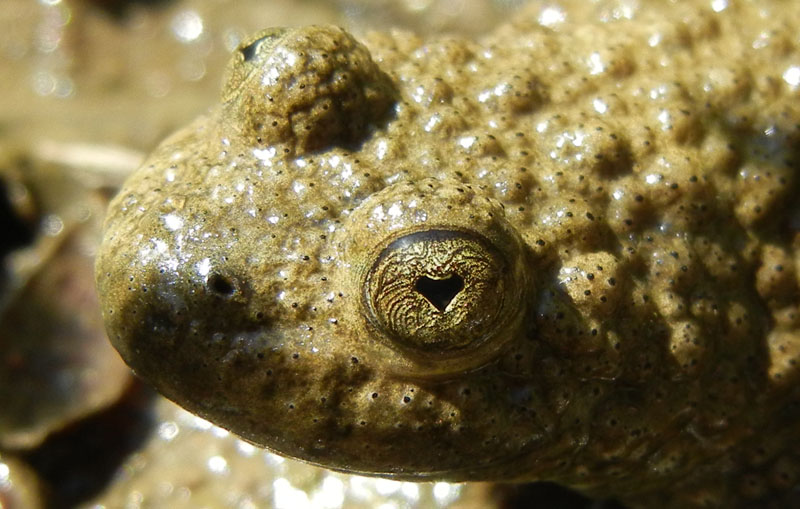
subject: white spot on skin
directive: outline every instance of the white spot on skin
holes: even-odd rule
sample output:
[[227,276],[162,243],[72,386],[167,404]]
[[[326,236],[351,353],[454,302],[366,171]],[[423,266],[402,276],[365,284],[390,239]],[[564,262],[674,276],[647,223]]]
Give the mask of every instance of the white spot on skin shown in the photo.
[[634,6],[625,4],[623,3],[618,9],[614,9],[613,14],[613,19],[632,19],[634,15],[635,11]]
[[388,150],[388,145],[386,141],[387,140],[380,140],[377,145],[376,156],[379,160],[383,160]]
[[759,49],[767,47],[770,43],[771,37],[771,33],[768,31],[762,31],[752,43],[752,47],[755,49]]
[[284,60],[288,66],[294,66],[297,60],[297,56],[294,52],[286,51],[282,53]]
[[602,100],[598,98],[595,98],[592,103],[593,107],[597,113],[603,114],[607,112],[608,111],[608,107],[606,103]]
[[477,140],[478,139],[474,136],[467,136],[460,138],[458,142],[460,146],[466,149],[470,148]]
[[166,243],[163,241],[159,239],[150,239],[153,243],[154,247],[154,251],[159,254],[164,254],[168,251],[168,247]]
[[662,125],[662,129],[665,130],[670,129],[672,126],[671,122],[672,118],[668,110],[662,109],[659,113],[657,117],[659,121]]
[[606,68],[604,62],[603,64],[600,54],[597,52],[595,52],[590,55],[588,63],[589,71],[591,75],[595,75],[604,72]]
[[167,229],[173,231],[182,228],[184,223],[182,218],[174,214],[168,214],[163,216],[164,224]]
[[565,22],[566,16],[563,10],[554,6],[543,8],[540,13],[538,19],[539,24],[549,27]]
[[791,66],[786,69],[782,76],[783,80],[794,89],[798,88],[800,85],[800,66]]
[[402,203],[395,203],[390,207],[388,211],[388,215],[393,218],[396,218],[402,215],[403,212]]
[[267,70],[262,79],[262,84],[265,86],[271,86],[278,82],[280,75],[279,69],[273,66]]
[[210,260],[207,257],[196,264],[196,268],[197,272],[201,277],[205,277],[209,274],[211,266]]
[[645,178],[646,183],[649,184],[655,184],[661,181],[663,177],[659,174],[648,174]]
[[649,93],[650,98],[654,100],[665,97],[667,93],[667,87],[662,84],[657,87],[653,88]]
[[433,114],[426,123],[423,128],[426,132],[430,132],[439,124],[441,120],[441,116],[438,114]]
[[253,149],[253,155],[258,159],[266,163],[271,164],[272,160],[275,156],[278,150],[274,147],[269,147],[264,149]]
[[424,87],[420,86],[417,86],[414,90],[411,95],[412,98],[415,102],[420,103],[423,101],[425,93]]
[[559,281],[562,285],[568,283],[572,281],[576,278],[577,274],[577,269],[573,267],[562,267],[559,271]]
[[728,5],[728,0],[712,0],[711,3],[711,7],[714,12],[721,12],[726,9],[727,9]]

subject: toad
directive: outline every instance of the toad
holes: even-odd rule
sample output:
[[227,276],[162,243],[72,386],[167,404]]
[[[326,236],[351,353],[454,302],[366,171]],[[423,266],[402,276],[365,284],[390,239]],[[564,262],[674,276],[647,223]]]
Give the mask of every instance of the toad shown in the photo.
[[323,26],[265,30],[242,42],[232,58],[219,105],[163,142],[129,179],[110,206],[95,272],[109,338],[130,366],[170,399],[259,446],[335,470],[407,480],[494,481],[551,480],[599,497],[612,495],[631,505],[662,506],[789,503],[800,481],[800,394],[797,362],[800,357],[798,177],[800,60],[796,59],[800,7],[780,2],[697,2],[673,4],[565,3],[560,7],[531,6],[479,42],[444,36],[422,39],[405,32],[369,34],[361,43],[339,28]]

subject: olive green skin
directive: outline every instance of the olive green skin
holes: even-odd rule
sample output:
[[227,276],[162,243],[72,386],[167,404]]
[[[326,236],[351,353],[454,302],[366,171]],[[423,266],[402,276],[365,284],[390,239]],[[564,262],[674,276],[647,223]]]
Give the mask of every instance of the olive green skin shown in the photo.
[[[799,113],[792,90],[762,87],[757,76],[781,75],[790,53],[736,45],[746,62],[718,60],[736,40],[767,29],[787,32],[800,15],[795,7],[787,8],[785,25],[768,20],[742,25],[757,7],[747,4],[717,15],[704,7],[640,10],[634,20],[595,25],[577,17],[561,31],[540,27],[531,13],[478,43],[448,38],[422,41],[407,34],[370,35],[368,50],[341,29],[330,27],[267,30],[245,41],[234,54],[220,105],[162,143],[125,185],[111,206],[95,271],[109,337],[127,363],[171,400],[258,445],[335,470],[410,480],[497,481],[553,480],[599,496],[616,496],[631,504],[675,506],[788,500],[800,474],[795,443],[800,436],[796,359],[800,356],[797,263]],[[457,273],[464,285],[437,311],[423,307],[434,298],[415,285],[421,277],[442,282]],[[394,315],[380,266],[387,259],[395,280],[418,292]],[[638,45],[655,29],[666,35],[661,46]],[[691,71],[718,63],[715,80]],[[572,70],[594,51],[587,71]],[[395,250],[414,241],[409,257]],[[469,257],[450,263],[467,244]],[[457,244],[428,244],[444,237]]]

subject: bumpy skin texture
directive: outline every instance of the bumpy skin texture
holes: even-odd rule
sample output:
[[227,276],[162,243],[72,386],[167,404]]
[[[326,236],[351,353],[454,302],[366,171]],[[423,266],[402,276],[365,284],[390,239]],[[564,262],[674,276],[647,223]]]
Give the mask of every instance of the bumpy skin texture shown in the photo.
[[799,135],[797,44],[800,3],[740,2],[716,13],[704,2],[625,9],[613,3],[577,4],[555,16],[533,7],[479,43],[451,38],[424,40],[403,33],[370,35],[364,47],[338,28],[316,27],[264,32],[245,42],[234,56],[222,104],[164,142],[126,184],[111,206],[95,271],[110,339],[133,369],[178,403],[261,446],[334,469],[413,480],[554,480],[598,496],[616,496],[633,505],[788,504],[800,479],[800,395],[796,362],[800,356],[798,160]]

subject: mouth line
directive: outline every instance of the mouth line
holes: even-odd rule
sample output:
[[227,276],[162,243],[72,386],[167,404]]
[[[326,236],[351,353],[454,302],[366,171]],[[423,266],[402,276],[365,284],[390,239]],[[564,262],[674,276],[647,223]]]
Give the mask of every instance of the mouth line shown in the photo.
[[[381,472],[348,468],[341,468],[324,464],[310,459],[294,458],[325,469],[350,475],[356,475],[375,478],[382,478],[401,481],[424,482],[434,482],[438,481],[451,482],[484,482],[514,480],[513,476],[500,478],[496,476],[486,477],[483,473],[512,463],[529,455],[538,448],[542,447],[542,439],[538,439],[525,446],[514,454],[470,467],[462,467],[424,471],[414,471],[410,469],[398,468],[394,470]],[[530,469],[514,469],[527,473]],[[285,454],[277,452],[284,457]],[[537,479],[529,479],[533,481]]]

